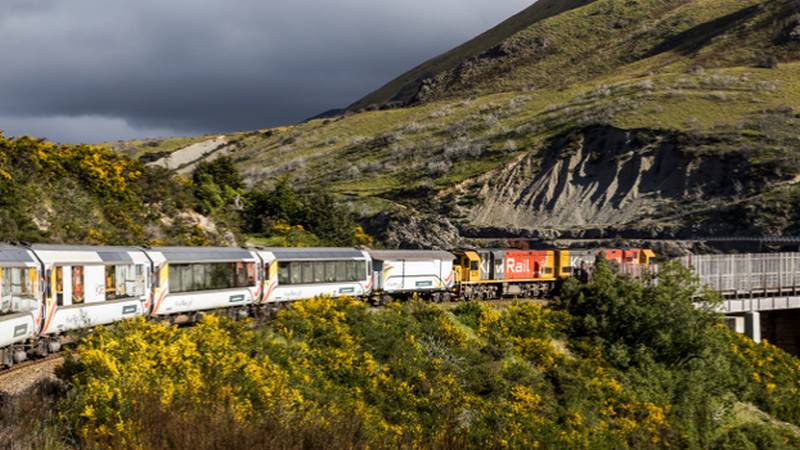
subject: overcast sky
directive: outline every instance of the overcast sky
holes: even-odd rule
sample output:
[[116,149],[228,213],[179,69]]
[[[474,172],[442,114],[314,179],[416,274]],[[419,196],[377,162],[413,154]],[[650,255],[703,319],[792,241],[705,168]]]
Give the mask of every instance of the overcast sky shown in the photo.
[[254,129],[295,122],[332,108],[344,107],[408,69],[476,35],[530,5],[531,0],[0,0],[0,128],[8,135],[30,134],[69,143]]

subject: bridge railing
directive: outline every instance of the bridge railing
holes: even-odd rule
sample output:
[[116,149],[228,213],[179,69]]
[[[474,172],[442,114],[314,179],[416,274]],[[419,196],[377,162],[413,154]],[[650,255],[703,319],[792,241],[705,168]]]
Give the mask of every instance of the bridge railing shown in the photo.
[[701,284],[720,293],[725,297],[746,297],[765,296],[771,294],[781,295],[800,291],[800,253],[760,253],[756,254],[692,255],[679,258],[680,262],[694,271],[699,277]]

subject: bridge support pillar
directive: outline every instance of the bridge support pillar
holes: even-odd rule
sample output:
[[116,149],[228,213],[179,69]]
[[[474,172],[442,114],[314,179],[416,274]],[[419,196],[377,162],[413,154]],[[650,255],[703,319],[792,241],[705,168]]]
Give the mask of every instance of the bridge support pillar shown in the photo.
[[756,311],[752,311],[745,314],[745,331],[748,337],[750,337],[754,342],[759,343],[761,342],[761,322],[760,313]]

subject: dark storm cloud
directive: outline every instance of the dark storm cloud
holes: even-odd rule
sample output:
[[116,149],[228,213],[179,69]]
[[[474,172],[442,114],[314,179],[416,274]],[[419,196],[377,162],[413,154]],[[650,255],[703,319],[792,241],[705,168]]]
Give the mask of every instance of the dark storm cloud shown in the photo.
[[403,0],[277,0],[269,1],[247,0],[4,0],[0,13],[0,128],[11,134],[31,133],[67,142],[104,140],[147,135],[182,134],[258,128],[297,121],[331,108],[345,106],[409,68],[473,36],[527,6],[532,0],[441,0],[437,1]]

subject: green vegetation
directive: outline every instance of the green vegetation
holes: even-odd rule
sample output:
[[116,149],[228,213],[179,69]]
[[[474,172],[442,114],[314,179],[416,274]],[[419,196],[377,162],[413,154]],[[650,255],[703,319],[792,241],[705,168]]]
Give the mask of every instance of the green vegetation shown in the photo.
[[[355,222],[349,209],[335,201],[330,195],[315,191],[300,195],[289,189],[286,183],[279,184],[275,191],[259,189],[248,190],[232,159],[228,157],[198,163],[188,180],[162,167],[145,165],[102,147],[83,145],[58,145],[27,137],[8,139],[0,136],[0,240],[15,241],[139,245],[143,243],[187,245],[232,244],[242,239],[242,226],[257,239],[275,245],[371,245],[371,239]],[[288,197],[272,196],[283,191]]]
[[[258,331],[243,323],[208,317],[198,326],[185,329],[136,320],[89,335],[58,372],[68,388],[39,392],[52,409],[27,404],[25,394],[0,411],[0,436],[20,436],[34,426],[41,432],[31,443],[49,442],[48,448],[212,449],[217,448],[608,448],[789,449],[800,445],[800,361],[768,344],[757,344],[730,331],[709,310],[695,310],[690,302],[698,283],[678,266],[667,267],[656,283],[639,284],[601,265],[589,285],[565,284],[553,310],[525,302],[503,307],[467,302],[451,310],[415,301],[374,310],[353,299],[322,298],[295,303]],[[716,299],[705,293],[710,305]]]
[[191,232],[182,226],[162,227],[161,218],[188,206],[181,185],[169,174],[160,173],[102,147],[82,145],[57,145],[27,137],[8,139],[0,135],[0,228],[4,240],[128,244],[163,238],[180,241]]
[[372,245],[372,240],[354,220],[353,216],[348,208],[337,203],[330,194],[317,191],[299,194],[290,187],[287,180],[283,179],[272,189],[254,189],[248,192],[246,199],[246,206],[243,213],[245,231],[255,236],[259,244],[275,246],[312,246],[316,245],[339,246]]

